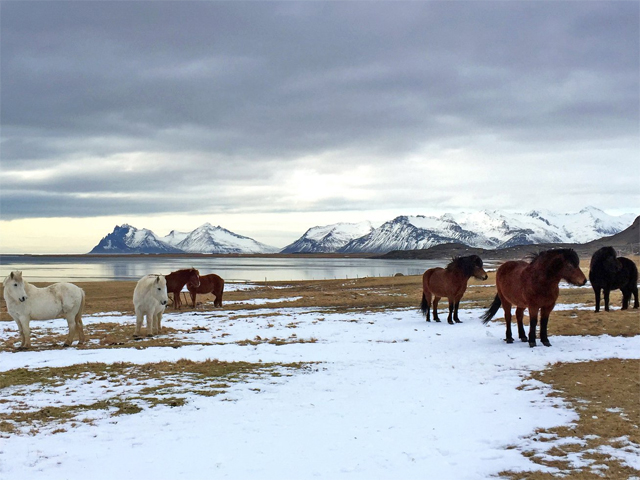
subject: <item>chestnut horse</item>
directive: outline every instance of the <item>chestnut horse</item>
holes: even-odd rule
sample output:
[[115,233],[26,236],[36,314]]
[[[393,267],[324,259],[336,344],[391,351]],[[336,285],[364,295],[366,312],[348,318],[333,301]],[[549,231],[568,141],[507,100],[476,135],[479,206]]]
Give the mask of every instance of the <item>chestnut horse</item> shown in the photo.
[[186,283],[188,288],[190,284],[196,287],[200,285],[200,280],[199,271],[194,268],[189,269],[184,269],[173,272],[165,276],[166,280],[167,292],[173,294],[173,304],[175,309],[179,309],[181,305],[181,301],[180,294]]
[[464,257],[456,257],[444,268],[439,267],[426,270],[423,276],[423,290],[421,310],[426,317],[426,321],[430,322],[430,311],[433,297],[433,317],[435,322],[440,322],[437,311],[437,306],[440,298],[447,297],[449,302],[448,324],[461,323],[458,316],[459,303],[467,287],[468,280],[472,276],[480,280],[486,280],[488,276],[484,270],[481,258],[476,255],[471,255]]
[[[567,248],[547,250],[534,255],[529,264],[525,261],[507,261],[499,267],[496,273],[497,294],[492,304],[482,318],[484,324],[488,323],[497,312],[502,304],[505,313],[506,331],[506,343],[513,343],[511,324],[511,307],[515,305],[519,338],[524,342],[528,341],[530,347],[536,347],[536,330],[538,319],[538,312],[540,312],[540,341],[547,347],[551,346],[548,339],[547,328],[550,314],[559,295],[559,283],[562,278],[572,284],[581,286],[586,284],[587,280],[579,265],[579,258],[575,251]],[[528,339],[523,326],[523,316],[525,308],[529,309],[530,323]]]
[[209,275],[200,276],[200,286],[195,286],[189,283],[187,286],[191,296],[193,309],[196,305],[196,293],[204,294],[211,293],[216,296],[214,303],[214,307],[222,307],[222,299],[224,287],[224,280],[216,274],[207,274]]

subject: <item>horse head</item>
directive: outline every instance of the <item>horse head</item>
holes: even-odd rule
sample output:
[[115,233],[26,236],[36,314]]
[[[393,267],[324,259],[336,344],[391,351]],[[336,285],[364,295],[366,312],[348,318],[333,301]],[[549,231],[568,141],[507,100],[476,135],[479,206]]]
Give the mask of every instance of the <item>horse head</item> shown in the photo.
[[609,274],[615,274],[622,270],[622,264],[617,257],[617,253],[613,247],[607,246],[608,247],[603,247],[597,251],[592,259],[592,263],[597,265],[601,270]]
[[483,268],[483,263],[480,257],[476,255],[472,255],[464,257],[455,257],[447,267],[448,270],[458,269],[462,271],[465,276],[469,277],[473,276],[480,280],[485,280],[489,277]]
[[3,283],[4,289],[4,295],[5,299],[10,298],[15,301],[24,302],[26,301],[28,297],[25,290],[21,271],[12,271],[10,275],[6,277]]
[[167,291],[166,280],[163,275],[158,275],[152,285],[151,292],[154,298],[158,300],[161,305],[166,306],[168,302],[168,296]]
[[551,275],[559,277],[574,285],[581,286],[585,285],[588,280],[580,268],[579,263],[579,258],[576,252],[572,249],[557,249],[544,252],[542,254],[550,254],[550,262],[549,271]]
[[189,280],[188,278],[187,284],[188,288],[190,286],[194,288],[198,288],[199,287],[201,282],[199,272],[196,268],[192,268],[189,273],[190,273]]
[[475,255],[471,255],[470,257],[473,263],[473,275],[476,279],[483,280],[488,280],[488,275],[483,267],[483,261],[479,256]]

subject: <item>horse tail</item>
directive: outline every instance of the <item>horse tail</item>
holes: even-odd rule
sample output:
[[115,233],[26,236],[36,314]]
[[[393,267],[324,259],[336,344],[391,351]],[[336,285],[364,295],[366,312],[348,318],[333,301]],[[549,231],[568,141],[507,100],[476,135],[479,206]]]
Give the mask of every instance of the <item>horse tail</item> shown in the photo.
[[80,307],[75,317],[75,321],[76,325],[81,325],[82,323],[82,314],[85,307],[85,294],[84,290],[81,290],[82,294]]
[[501,306],[501,302],[500,297],[496,295],[490,307],[489,308],[481,318],[483,322],[483,324],[487,324],[499,310]]
[[420,307],[421,312],[426,316],[429,310],[429,306],[425,295],[423,291],[422,298],[422,299]]

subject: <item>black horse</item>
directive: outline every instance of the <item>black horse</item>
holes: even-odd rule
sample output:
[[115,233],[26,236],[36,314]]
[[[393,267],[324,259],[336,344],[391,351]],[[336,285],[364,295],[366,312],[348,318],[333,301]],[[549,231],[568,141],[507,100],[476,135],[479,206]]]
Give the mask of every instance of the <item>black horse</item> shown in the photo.
[[605,311],[609,311],[609,295],[611,290],[620,289],[623,295],[622,310],[628,309],[632,293],[635,297],[634,308],[639,308],[638,295],[638,269],[634,262],[624,257],[618,257],[614,248],[609,246],[601,248],[594,253],[591,259],[589,277],[592,286],[595,293],[595,312],[600,311],[600,294],[602,289],[604,294],[604,307]]

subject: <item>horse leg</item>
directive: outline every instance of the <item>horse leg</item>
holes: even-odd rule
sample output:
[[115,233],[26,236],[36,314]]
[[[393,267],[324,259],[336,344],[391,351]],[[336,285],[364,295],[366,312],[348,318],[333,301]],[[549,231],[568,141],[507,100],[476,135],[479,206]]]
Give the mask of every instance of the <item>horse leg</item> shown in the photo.
[[75,337],[76,326],[75,321],[75,315],[71,315],[66,318],[66,319],[68,323],[69,331],[68,335],[63,345],[67,347],[71,346]]
[[20,321],[20,319],[14,319],[18,327],[19,334],[20,338],[21,346],[16,348],[20,349],[24,348],[25,342],[25,336],[22,328],[22,324]]
[[136,311],[136,325],[134,333],[134,337],[138,337],[140,336],[140,332],[143,321],[144,316]]
[[600,287],[595,287],[594,285],[593,290],[594,288],[595,298],[595,312],[599,312],[600,310],[601,289]]
[[195,308],[196,306],[196,296],[197,296],[195,292],[190,292],[190,296],[192,301],[192,308]]
[[529,335],[528,338],[529,342],[529,346],[533,348],[537,345],[536,342],[536,331],[538,319],[538,308],[533,308],[529,307],[530,323]]
[[180,297],[181,295],[179,290],[173,292],[174,300],[174,308],[177,310],[179,310],[181,306],[181,299]]
[[22,343],[19,349],[24,349],[31,348],[30,334],[29,317],[21,317],[19,321],[19,326],[21,335]]
[[152,337],[153,335],[154,314],[153,312],[148,312],[146,315],[147,335],[147,337]]
[[512,329],[511,325],[512,319],[511,308],[511,304],[502,300],[503,311],[504,310],[506,329],[506,336],[505,341],[509,344],[513,343],[514,341],[512,334]]
[[455,302],[454,307],[454,315],[453,320],[454,318],[455,323],[462,323],[458,316],[459,308],[460,301],[459,300]]
[[214,304],[215,307],[222,307],[222,303],[223,291],[222,288],[219,293],[216,294],[216,298]]
[[540,323],[540,335],[541,343],[545,346],[550,347],[551,345],[548,339],[548,335],[547,328],[550,314],[553,308],[543,307],[540,311],[541,320]]
[[638,294],[638,288],[636,284],[632,289],[632,292],[634,296],[634,304],[633,308],[636,309],[640,308],[639,307]]
[[440,322],[440,320],[438,316],[437,309],[438,303],[441,297],[435,296],[434,295],[433,306],[433,318],[435,322]]
[[80,314],[78,314],[75,320],[77,329],[78,329],[79,340],[78,345],[84,344],[85,342],[85,336],[83,328],[83,323]]
[[523,324],[524,308],[520,307],[516,307],[516,317],[518,328],[518,333],[519,337],[522,342],[527,342],[528,340]]
[[603,289],[604,305],[604,310],[608,312],[609,310],[609,301],[610,289],[606,287]]
[[155,326],[156,328],[155,333],[160,334],[161,332],[161,323],[163,312],[161,311],[157,313],[155,317]]
[[448,298],[448,313],[447,320],[449,324],[454,324],[453,317],[454,315],[455,305],[454,301],[451,300],[453,299]]
[[622,295],[623,297],[621,310],[625,310],[628,309],[629,303],[631,297],[631,293],[629,290],[625,289],[621,289]]

